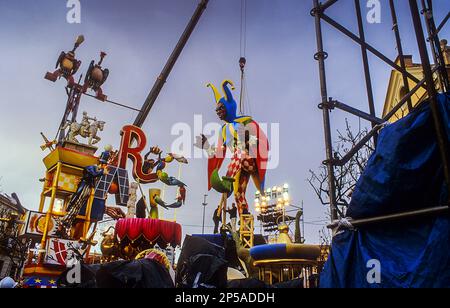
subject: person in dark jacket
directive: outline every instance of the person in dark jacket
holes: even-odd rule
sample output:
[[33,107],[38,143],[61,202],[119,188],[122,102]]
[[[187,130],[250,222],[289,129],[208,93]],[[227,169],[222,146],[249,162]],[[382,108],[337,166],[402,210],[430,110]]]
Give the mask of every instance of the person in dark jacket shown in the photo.
[[214,212],[213,216],[214,228],[214,234],[218,234],[219,232],[219,223],[221,222],[222,218],[222,211],[221,206],[218,206]]
[[236,228],[237,214],[237,208],[235,203],[232,203],[232,207],[231,208],[226,210],[227,213],[229,214],[231,223],[231,227],[233,232],[236,232]]

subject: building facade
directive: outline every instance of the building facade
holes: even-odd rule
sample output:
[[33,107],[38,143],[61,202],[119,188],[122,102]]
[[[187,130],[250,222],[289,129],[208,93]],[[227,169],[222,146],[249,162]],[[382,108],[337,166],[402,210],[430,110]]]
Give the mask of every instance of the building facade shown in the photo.
[[[0,279],[4,277],[9,276],[14,277],[20,269],[16,266],[21,262],[12,262],[17,260],[12,259],[7,252],[8,237],[13,236],[17,236],[17,234],[11,234],[8,230],[9,219],[13,216],[20,217],[26,213],[26,209],[22,207],[20,202],[15,193],[13,193],[11,197],[5,194],[0,194],[0,238],[2,242],[0,245]],[[14,231],[11,233],[15,233]]]
[[[391,73],[383,111],[383,117],[385,117],[400,101],[407,93],[407,87],[404,86],[402,73],[394,69]],[[414,63],[412,55],[406,55],[404,58],[407,71],[421,81],[424,77],[422,66],[420,63]],[[447,72],[450,76],[450,46],[446,45],[448,44],[447,40],[441,40],[441,48],[446,66]],[[418,104],[427,99],[427,93],[424,88],[420,88],[411,98],[411,103],[413,107],[417,106]],[[394,115],[388,122],[394,122],[405,116],[409,113],[408,105],[404,104]],[[413,89],[417,85],[414,81],[408,78],[408,83],[409,89]],[[434,75],[437,90],[441,91],[437,75]],[[397,59],[395,64],[400,65],[400,59]]]

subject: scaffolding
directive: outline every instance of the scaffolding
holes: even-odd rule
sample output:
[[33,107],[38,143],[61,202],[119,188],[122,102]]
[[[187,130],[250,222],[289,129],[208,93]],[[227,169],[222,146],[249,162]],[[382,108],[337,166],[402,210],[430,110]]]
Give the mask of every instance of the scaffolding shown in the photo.
[[[45,248],[49,236],[50,222],[52,218],[59,218],[64,216],[66,209],[71,197],[76,192],[77,186],[77,182],[82,178],[84,167],[98,163],[98,159],[94,156],[81,153],[61,147],[58,147],[43,159],[47,169],[44,181],[43,189],[40,197],[39,212],[44,213],[45,207],[46,199],[51,198],[47,209],[43,234],[41,240],[41,247]],[[91,210],[95,195],[95,189],[93,188],[89,197],[84,214],[77,215],[77,219],[84,223],[79,237],[86,238],[91,224]],[[57,199],[63,200],[62,208],[56,209],[55,205]]]
[[254,246],[254,219],[253,215],[249,214],[242,214],[240,217],[240,240],[243,247],[249,249]]
[[[315,20],[317,51],[314,57],[318,62],[321,93],[321,102],[319,106],[323,113],[323,119],[326,153],[326,160],[322,163],[327,166],[330,208],[332,223],[330,227],[336,227],[339,219],[334,168],[345,165],[361,149],[372,139],[376,142],[379,131],[388,120],[401,108],[407,103],[409,111],[414,110],[410,99],[418,89],[423,88],[427,91],[430,106],[434,122],[435,130],[448,191],[450,192],[450,164],[449,147],[441,117],[437,105],[437,86],[433,77],[437,75],[437,82],[439,87],[444,93],[450,90],[449,81],[444,59],[440,46],[439,34],[450,17],[450,13],[436,26],[433,13],[433,0],[419,0],[422,7],[420,12],[417,0],[408,0],[414,32],[416,37],[424,74],[424,78],[420,80],[408,72],[406,68],[394,0],[389,0],[390,9],[396,46],[398,52],[399,64],[393,61],[366,41],[361,9],[360,0],[354,0],[358,30],[357,35],[333,19],[326,13],[329,8],[336,4],[339,0],[328,0],[322,3],[317,0],[313,0],[313,7],[311,14]],[[322,26],[324,22],[339,31],[360,46],[368,101],[369,112],[365,112],[334,99],[328,96],[325,62],[329,54],[324,50]],[[370,67],[368,57],[370,53],[401,73],[406,91],[404,96],[391,111],[382,118],[376,116]],[[372,129],[349,151],[341,159],[335,156],[333,150],[330,114],[332,109],[339,109],[365,120],[372,124]],[[365,219],[351,222],[353,226],[361,226],[371,223],[376,223],[426,215],[437,215],[448,211],[449,207],[448,206],[438,206],[431,208]],[[428,40],[434,65],[430,63],[427,45]],[[421,18],[422,13],[427,32],[427,39],[425,36]],[[416,85],[410,90],[408,80],[413,81]]]

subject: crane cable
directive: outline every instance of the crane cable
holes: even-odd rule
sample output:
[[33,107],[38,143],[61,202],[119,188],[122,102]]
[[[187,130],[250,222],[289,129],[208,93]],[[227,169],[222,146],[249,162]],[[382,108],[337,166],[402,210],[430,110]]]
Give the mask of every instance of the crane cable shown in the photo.
[[241,72],[241,87],[240,94],[239,111],[242,116],[244,109],[244,102],[245,80],[245,70],[246,60],[245,56],[246,56],[247,39],[246,35],[247,29],[247,22],[246,18],[247,12],[247,4],[246,0],[241,0],[241,14],[240,37],[240,55],[239,64]]

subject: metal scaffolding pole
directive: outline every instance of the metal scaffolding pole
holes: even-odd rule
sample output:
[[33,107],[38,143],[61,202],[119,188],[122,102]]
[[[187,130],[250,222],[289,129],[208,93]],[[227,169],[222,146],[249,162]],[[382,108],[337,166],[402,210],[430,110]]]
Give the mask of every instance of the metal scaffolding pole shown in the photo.
[[[365,44],[361,44],[361,48],[363,64],[367,95],[368,99],[369,108],[369,112],[372,117],[376,116],[372,83],[371,79],[369,63],[364,28],[360,4],[360,0],[354,0],[357,18],[359,34],[359,39]],[[373,137],[374,145],[376,148],[378,134],[376,132]],[[377,124],[374,122],[372,122],[372,128],[374,128]]]
[[450,158],[448,148],[448,140],[445,132],[437,102],[437,93],[435,87],[432,70],[429,60],[425,39],[418,6],[416,0],[409,0],[411,14],[413,22],[423,69],[429,98],[430,100],[430,105],[433,117],[437,140],[443,164],[443,169],[449,195],[450,195],[450,174],[449,163]]
[[[397,17],[394,1],[393,0],[389,0],[390,7],[393,26],[393,30],[395,35],[396,43],[400,65],[405,72],[406,70],[406,66],[404,56],[403,48],[401,40],[400,34]],[[406,93],[410,92],[409,81],[408,83],[408,78],[406,74],[402,73],[403,81]],[[408,110],[410,112],[411,112],[413,108],[411,98],[409,98],[407,102]]]
[[366,120],[375,124],[382,124],[386,121],[377,117],[367,113],[359,110],[360,109],[355,108],[343,103],[336,100],[332,100],[328,102],[329,107],[332,108],[336,108],[345,111],[358,117]]
[[331,217],[332,221],[338,219],[335,178],[333,162],[333,152],[329,110],[328,105],[327,83],[325,69],[325,60],[328,56],[326,52],[324,52],[323,43],[321,21],[321,10],[319,0],[313,0],[314,8],[312,12],[315,18],[316,37],[317,47],[317,53],[314,55],[319,64],[319,69],[321,93],[321,97],[322,101],[321,106],[323,113],[323,120],[326,151],[326,159],[325,163],[327,167],[328,175],[329,196]]
[[363,45],[374,55],[392,67],[396,70],[406,75],[410,79],[417,83],[419,82],[418,78],[417,78],[410,73],[404,70],[398,65],[381,52],[368,43],[362,41],[359,37],[349,30],[340,24],[330,17],[323,13],[322,13],[320,18],[332,26],[351,39],[358,44]]
[[432,1],[428,0],[426,5],[425,0],[421,0],[422,6],[422,12],[424,16],[428,35],[428,39],[432,53],[433,58],[435,66],[439,66],[438,74],[438,79],[440,86],[441,91],[445,92],[449,90],[449,84],[447,71],[445,66],[445,62],[441,50],[439,37],[437,31],[434,20],[433,13]]
[[[409,73],[406,66],[395,7],[393,0],[389,1],[400,66],[367,42],[365,36],[361,8],[359,0],[355,0],[355,8],[358,24],[359,35],[355,34],[323,12],[333,5],[339,0],[328,0],[322,4],[317,0],[313,0],[314,7],[311,13],[315,20],[317,47],[317,52],[314,57],[318,61],[322,102],[319,106],[323,112],[323,120],[327,160],[325,162],[328,173],[329,194],[332,220],[336,220],[339,212],[337,206],[336,188],[334,168],[345,165],[371,138],[375,137],[386,121],[390,120],[395,113],[407,103],[409,111],[413,109],[411,97],[421,88],[425,89],[428,93],[441,157],[447,185],[450,193],[449,152],[448,142],[437,103],[437,92],[433,78],[434,74],[440,75],[441,89],[448,89],[448,77],[440,44],[438,34],[449,19],[449,13],[436,29],[432,7],[432,0],[421,0],[433,56],[436,64],[432,67],[429,60],[421,19],[416,0],[409,0],[410,8],[424,72],[424,78],[421,80]],[[341,32],[356,43],[360,45],[361,49],[370,113],[365,112],[328,97],[325,64],[325,60],[328,56],[323,46],[322,20]],[[368,51],[402,74],[405,93],[399,102],[392,108],[390,112],[381,119],[375,116],[373,91],[368,56]],[[334,157],[331,136],[331,125],[329,111],[335,108],[342,110],[366,120],[372,123],[372,129],[340,159]],[[438,207],[371,218],[353,222],[358,225],[387,221],[430,214],[440,214],[446,212],[445,207]],[[414,87],[410,90],[409,79],[415,83]]]
[[[384,223],[397,221],[407,219],[420,218],[431,217],[431,216],[447,214],[449,213],[449,206],[438,206],[429,208],[416,210],[405,212],[373,217],[353,220],[348,220],[352,227],[357,228],[365,227],[374,224]],[[339,226],[339,222],[334,222],[326,227],[333,229]]]
[[[346,164],[351,158],[354,155],[365,145],[378,130],[382,128],[383,124],[381,124],[374,127],[371,131],[367,133],[365,137],[362,139],[339,160],[334,161],[335,166],[342,166]],[[407,101],[409,99],[416,93],[418,89],[422,87],[425,83],[425,79],[423,79],[406,95],[402,98],[400,102],[382,119],[382,123],[389,121],[392,117]],[[438,68],[435,67],[432,72],[434,73]]]

